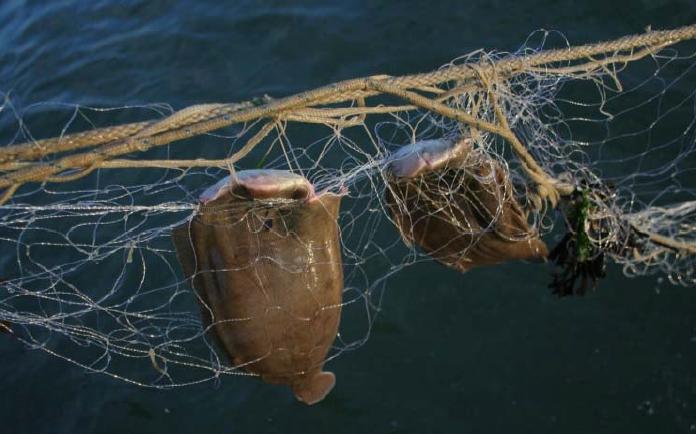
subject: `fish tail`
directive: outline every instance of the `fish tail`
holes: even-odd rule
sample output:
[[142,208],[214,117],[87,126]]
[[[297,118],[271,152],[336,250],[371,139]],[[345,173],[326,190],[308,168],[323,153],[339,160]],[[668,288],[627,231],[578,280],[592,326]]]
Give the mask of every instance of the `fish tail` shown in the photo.
[[295,395],[298,400],[307,404],[312,405],[317,403],[324,399],[333,388],[335,384],[335,375],[331,372],[321,372],[321,371],[307,377],[302,381],[294,384],[292,388]]

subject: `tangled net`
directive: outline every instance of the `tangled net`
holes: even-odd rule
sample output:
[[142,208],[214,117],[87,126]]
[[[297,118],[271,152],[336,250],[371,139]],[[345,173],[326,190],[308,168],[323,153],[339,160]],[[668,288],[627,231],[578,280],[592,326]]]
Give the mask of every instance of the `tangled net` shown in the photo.
[[[558,267],[550,287],[559,295],[582,293],[603,274],[606,259],[622,265],[627,276],[661,274],[677,285],[695,285],[696,246],[695,127],[696,25],[668,31],[652,31],[604,43],[571,47],[557,33],[537,32],[515,53],[475,51],[433,72],[400,77],[378,76],[345,81],[277,100],[266,96],[243,103],[198,105],[175,111],[163,105],[109,109],[43,104],[19,109],[8,95],[0,109],[4,144],[0,151],[0,241],[1,245],[0,328],[32,349],[39,349],[80,366],[141,386],[167,388],[218,379],[222,374],[248,375],[217,353],[202,323],[194,294],[176,259],[170,232],[191,220],[199,208],[198,197],[203,190],[236,170],[264,167],[287,170],[307,177],[317,190],[343,194],[339,219],[344,272],[343,319],[329,359],[365,343],[390,277],[410,264],[434,258],[447,264],[448,258],[418,244],[416,222],[435,216],[448,216],[463,241],[456,248],[462,258],[481,257],[481,246],[490,234],[508,242],[536,242],[555,230],[567,233],[548,256]],[[475,157],[449,171],[429,173],[427,194],[418,192],[415,209],[411,190],[399,190],[394,182],[393,157],[403,146],[430,140],[458,141],[468,139]],[[57,138],[39,139],[32,136],[33,125],[55,124],[65,118]],[[518,232],[504,229],[501,218],[512,209],[516,213]],[[108,118],[147,119],[115,126],[97,127]]]

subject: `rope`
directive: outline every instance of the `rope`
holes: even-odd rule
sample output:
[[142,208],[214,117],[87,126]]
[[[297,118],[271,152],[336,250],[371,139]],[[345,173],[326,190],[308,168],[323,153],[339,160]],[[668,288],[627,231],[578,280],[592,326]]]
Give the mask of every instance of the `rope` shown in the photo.
[[[551,72],[562,62],[589,60],[582,65],[566,66],[591,70],[611,64],[625,62],[654,53],[658,49],[682,41],[696,38],[696,24],[671,30],[655,31],[624,37],[611,41],[563,49],[549,50],[525,56],[512,56],[501,59],[492,64],[482,64],[473,69],[471,64],[455,65],[432,72],[395,77],[382,75],[343,81],[276,100],[266,100],[261,104],[250,102],[235,104],[210,104],[188,107],[162,120],[122,125],[7,147],[0,151],[0,163],[14,161],[21,164],[2,166],[6,173],[0,177],[0,189],[5,189],[0,204],[6,202],[22,184],[29,182],[63,182],[79,178],[100,167],[108,167],[107,161],[125,154],[140,152],[232,125],[264,119],[288,120],[332,123],[338,114],[320,110],[336,110],[336,108],[312,108],[321,105],[354,102],[385,93],[399,96],[415,107],[423,107],[482,130],[498,134],[511,143],[531,178],[541,185],[553,185],[558,183],[544,173],[508,128],[483,121],[416,92],[444,92],[436,86],[455,81],[466,88],[486,86],[476,80],[494,70],[498,77],[509,77],[544,66]],[[86,148],[96,146],[93,150],[60,158],[55,161],[24,166],[21,162],[44,157],[55,153]],[[235,161],[248,153],[261,141],[255,136],[233,157]],[[351,108],[364,115],[373,112],[358,104],[354,107],[342,109],[349,115]],[[59,177],[62,171],[78,168],[82,171]],[[188,160],[199,166],[206,160]],[[644,48],[639,53],[625,53],[637,48]],[[118,166],[125,165],[130,160],[120,160]],[[211,160],[211,166],[220,164],[220,160]],[[601,55],[608,57],[599,60],[592,58]],[[349,122],[337,125],[353,125]]]

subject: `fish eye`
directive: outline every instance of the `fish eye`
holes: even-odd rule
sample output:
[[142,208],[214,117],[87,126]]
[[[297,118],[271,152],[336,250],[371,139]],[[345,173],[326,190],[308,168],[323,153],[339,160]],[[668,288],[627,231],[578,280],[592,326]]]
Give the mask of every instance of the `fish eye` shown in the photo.
[[233,196],[248,199],[252,197],[252,196],[248,189],[243,185],[237,184],[239,185],[234,186],[234,187],[231,192]]
[[299,200],[303,199],[307,196],[307,192],[305,190],[301,189],[295,189],[292,194],[291,197],[291,199],[295,200]]

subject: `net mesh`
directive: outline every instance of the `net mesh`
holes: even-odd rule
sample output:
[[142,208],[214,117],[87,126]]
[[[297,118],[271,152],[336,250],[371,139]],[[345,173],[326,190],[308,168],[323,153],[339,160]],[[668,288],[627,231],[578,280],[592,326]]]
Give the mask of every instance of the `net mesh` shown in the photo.
[[[503,255],[494,243],[552,244],[566,235],[550,255],[560,267],[552,284],[560,294],[581,292],[603,273],[604,260],[620,263],[626,276],[658,274],[679,285],[694,285],[696,201],[695,194],[696,48],[691,41],[667,47],[680,39],[693,39],[696,29],[689,27],[670,32],[652,32],[594,46],[572,47],[556,32],[536,32],[514,53],[475,51],[431,73],[402,77],[377,76],[341,83],[278,100],[265,96],[245,103],[198,105],[176,112],[165,104],[107,109],[47,103],[22,107],[7,93],[0,109],[4,146],[0,151],[0,187],[5,189],[0,213],[1,277],[0,292],[0,328],[25,344],[71,362],[91,372],[103,373],[143,387],[167,388],[219,379],[223,374],[250,375],[220,354],[201,319],[195,293],[177,260],[171,238],[172,230],[190,221],[199,212],[199,193],[224,177],[243,169],[266,168],[287,170],[304,176],[319,190],[343,195],[338,219],[344,275],[341,327],[328,359],[357,348],[367,340],[391,276],[416,262],[436,259],[450,265],[459,260],[460,270],[510,259],[534,259],[535,254]],[[394,157],[403,148],[428,141],[454,143],[466,140],[469,146],[466,156],[405,181],[396,179]],[[456,244],[456,261],[438,254],[446,244],[428,247],[422,224],[447,225]],[[37,139],[31,131],[55,131],[56,139]],[[131,122],[111,128],[115,119]]]

